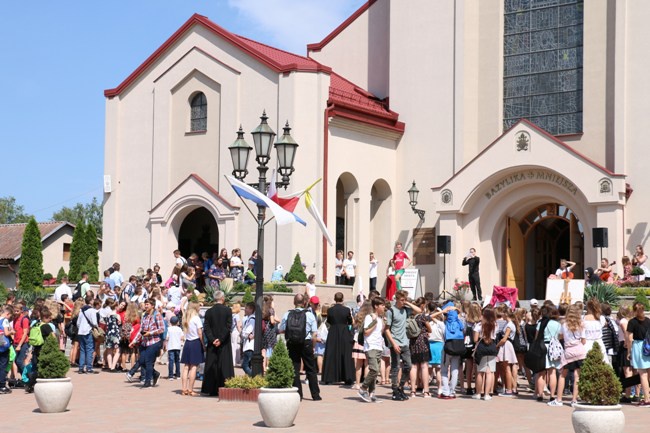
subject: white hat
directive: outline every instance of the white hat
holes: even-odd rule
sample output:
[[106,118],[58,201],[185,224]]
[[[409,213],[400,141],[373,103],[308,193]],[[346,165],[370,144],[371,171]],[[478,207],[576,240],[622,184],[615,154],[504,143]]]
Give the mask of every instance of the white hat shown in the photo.
[[281,265],[277,265],[276,270],[281,271],[283,271],[283,266]]
[[530,301],[530,305],[533,306],[537,306],[538,304],[538,300],[534,298],[533,297]]

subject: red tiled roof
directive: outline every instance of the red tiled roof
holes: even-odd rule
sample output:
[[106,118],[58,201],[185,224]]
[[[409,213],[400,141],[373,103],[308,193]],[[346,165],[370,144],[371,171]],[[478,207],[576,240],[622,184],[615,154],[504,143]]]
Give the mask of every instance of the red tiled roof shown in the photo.
[[[15,260],[20,257],[22,245],[23,236],[27,223],[21,224],[4,224],[0,225],[0,260]],[[46,222],[44,223],[38,223],[38,227],[41,234],[41,239],[44,240],[62,227],[71,223],[63,222]]]
[[[388,109],[388,102],[380,100],[370,93],[339,75],[333,72],[332,69],[310,58],[284,51],[230,32],[219,26],[203,16],[195,14],[116,88],[105,90],[104,95],[109,98],[119,95],[132,84],[187,32],[195,25],[201,25],[269,67],[279,73],[292,71],[311,72],[322,72],[330,74],[331,79],[328,104],[331,116],[339,116],[403,133],[405,124],[398,122],[398,114]],[[367,6],[375,1],[371,0]]]
[[330,78],[329,98],[328,103],[331,114],[399,132],[403,132],[405,128],[404,122],[398,122],[399,114],[389,109],[387,101],[381,100],[372,94],[332,71]]
[[267,66],[277,72],[301,71],[306,72],[330,72],[331,69],[311,59],[274,48],[268,46],[234,34],[221,27],[202,15],[195,14],[187,21],[148,58],[116,88],[104,90],[104,95],[110,98],[119,95],[141,76],[150,67],[170,48],[188,32],[194,25],[200,25],[214,33]]

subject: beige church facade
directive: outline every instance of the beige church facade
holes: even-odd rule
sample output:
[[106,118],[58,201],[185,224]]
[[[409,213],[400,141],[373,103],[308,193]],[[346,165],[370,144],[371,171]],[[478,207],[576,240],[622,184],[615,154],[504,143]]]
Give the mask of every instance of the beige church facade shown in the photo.
[[[608,245],[601,254],[618,262],[638,244],[647,246],[650,201],[645,176],[649,158],[644,141],[650,95],[648,80],[650,34],[644,19],[650,12],[650,2],[591,0],[489,0],[427,1],[370,0],[322,41],[307,46],[307,56],[294,55],[231,33],[205,17],[194,15],[117,88],[106,90],[106,121],[103,267],[119,260],[125,270],[159,263],[165,272],[173,265],[172,250],[179,248],[184,253],[241,248],[245,259],[256,247],[258,226],[223,176],[233,171],[229,150],[241,123],[248,143],[264,109],[273,130],[280,135],[287,119],[299,146],[288,191],[295,191],[323,178],[311,193],[336,244],[330,247],[302,204],[295,209],[308,225],[266,226],[265,279],[277,264],[288,267],[297,251],[317,280],[333,283],[335,249],[354,250],[363,287],[367,290],[369,251],[379,259],[379,286],[396,240],[403,242],[419,270],[423,289],[438,292],[443,289],[443,262],[447,285],[468,275],[460,260],[471,246],[478,250],[484,293],[494,285],[518,286],[521,298],[544,297],[544,279],[557,268],[561,257],[577,262],[578,277],[587,266],[597,267],[601,251],[593,246],[592,229],[608,228]],[[414,181],[420,191],[417,208],[426,211],[422,220],[411,209],[407,192]],[[451,236],[451,253],[436,255],[435,242],[439,235]],[[247,183],[258,180],[254,154],[249,161]]]

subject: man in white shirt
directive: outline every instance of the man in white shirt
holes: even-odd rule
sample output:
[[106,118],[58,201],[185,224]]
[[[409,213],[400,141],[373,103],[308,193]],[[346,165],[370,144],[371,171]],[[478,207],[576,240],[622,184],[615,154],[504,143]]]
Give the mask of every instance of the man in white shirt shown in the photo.
[[353,257],[354,255],[353,251],[348,251],[347,257],[343,262],[343,268],[345,273],[346,281],[346,285],[353,286],[356,278],[356,269],[357,263]]
[[63,302],[61,301],[61,297],[64,293],[68,295],[68,299],[72,299],[72,292],[71,288],[67,284],[69,280],[67,276],[63,276],[61,280],[61,285],[56,288],[54,294],[54,298],[56,302]]
[[181,268],[185,265],[187,265],[187,261],[183,256],[182,258],[180,250],[175,250],[174,249],[173,254],[175,258],[175,263],[176,267]]
[[121,286],[124,281],[124,277],[123,276],[120,272],[120,264],[116,262],[112,265],[113,271],[110,275],[110,279],[114,281],[114,286]]
[[364,349],[368,363],[369,370],[362,385],[359,390],[358,394],[365,402],[375,402],[376,398],[374,392],[382,355],[383,351],[383,331],[385,327],[384,319],[385,307],[385,302],[383,298],[377,297],[372,300],[373,313],[366,316],[364,322],[363,328],[364,336]]

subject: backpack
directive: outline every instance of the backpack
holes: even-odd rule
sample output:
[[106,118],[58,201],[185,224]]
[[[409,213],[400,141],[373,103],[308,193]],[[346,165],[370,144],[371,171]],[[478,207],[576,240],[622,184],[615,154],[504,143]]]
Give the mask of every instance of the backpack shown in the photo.
[[0,353],[2,353],[6,352],[9,348],[11,344],[11,343],[8,337],[6,337],[5,332],[4,325],[3,327],[0,320]]
[[605,317],[606,323],[604,327],[603,325],[602,332],[602,340],[607,351],[607,352],[612,351],[615,355],[618,342],[618,336],[616,330],[615,330],[610,318]]
[[289,311],[286,322],[285,338],[289,344],[303,344],[306,337],[306,324],[307,320],[306,315],[306,310],[301,310],[296,309]]
[[416,338],[421,334],[421,330],[417,322],[414,317],[410,317],[406,319],[406,334],[407,338],[412,339]]
[[538,332],[537,333],[537,338],[531,343],[528,351],[525,355],[524,359],[526,367],[530,369],[534,373],[540,372],[546,369],[546,360],[547,350],[544,341],[544,332],[548,323],[548,319],[543,319]]
[[564,353],[564,349],[562,345],[555,336],[550,339],[548,350],[548,356],[551,361],[556,361],[561,359]]
[[121,328],[120,332],[120,336],[123,341],[127,341],[127,343],[130,339],[130,335],[133,328],[133,324],[132,323],[128,321],[124,321]]
[[513,348],[516,353],[525,353],[527,350],[527,344],[525,334],[520,324],[519,326],[516,327],[516,331],[514,340],[512,340]]
[[73,292],[72,299],[72,301],[76,301],[77,299],[81,298],[81,293],[82,281],[79,281],[76,286]]
[[28,342],[30,346],[42,346],[44,342],[41,329],[41,321],[36,321],[32,323],[30,328]]
[[78,333],[78,329],[77,322],[78,316],[75,316],[65,326],[64,330],[67,337],[73,340],[77,337]]

